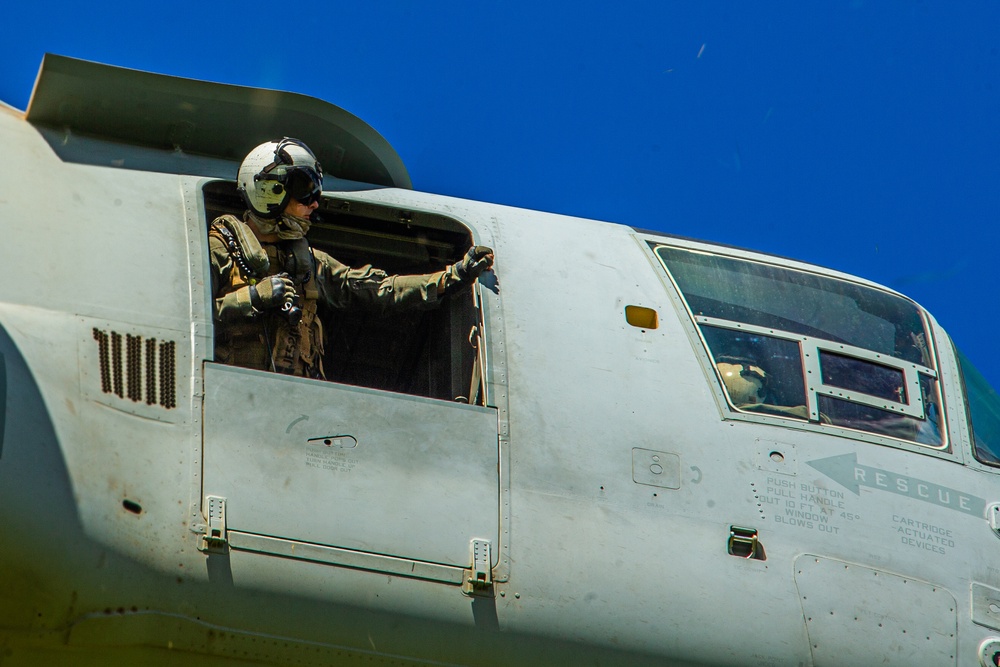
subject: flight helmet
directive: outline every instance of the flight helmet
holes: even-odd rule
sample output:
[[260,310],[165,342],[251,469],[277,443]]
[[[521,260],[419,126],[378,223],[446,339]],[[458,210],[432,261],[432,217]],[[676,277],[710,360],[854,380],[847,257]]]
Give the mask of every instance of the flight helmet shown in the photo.
[[261,144],[255,148],[244,158],[238,173],[238,189],[248,207],[257,215],[266,219],[278,218],[291,197],[304,204],[310,204],[318,199],[322,191],[322,168],[312,151],[301,141],[287,137],[279,141],[272,141]]
[[731,399],[736,408],[763,403],[766,393],[765,385],[766,373],[759,367],[745,361],[736,359],[727,359],[716,364]]

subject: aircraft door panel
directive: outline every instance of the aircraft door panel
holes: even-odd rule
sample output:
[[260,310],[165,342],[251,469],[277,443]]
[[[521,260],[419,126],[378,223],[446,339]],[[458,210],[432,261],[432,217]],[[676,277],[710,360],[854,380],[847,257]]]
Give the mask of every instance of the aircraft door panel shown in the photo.
[[497,414],[492,409],[207,363],[205,367],[204,495],[225,498],[225,526],[228,531],[272,538],[276,554],[295,549],[288,543],[302,543],[440,565],[469,568],[471,540],[486,540],[498,545],[499,488]]

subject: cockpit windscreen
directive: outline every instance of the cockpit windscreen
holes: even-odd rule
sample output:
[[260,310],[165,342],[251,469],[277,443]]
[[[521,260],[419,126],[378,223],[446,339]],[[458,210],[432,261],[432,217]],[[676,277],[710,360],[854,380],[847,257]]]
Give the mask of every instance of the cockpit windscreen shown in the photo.
[[961,351],[956,350],[962,371],[973,432],[974,450],[977,458],[984,463],[1000,466],[1000,395],[989,383]]

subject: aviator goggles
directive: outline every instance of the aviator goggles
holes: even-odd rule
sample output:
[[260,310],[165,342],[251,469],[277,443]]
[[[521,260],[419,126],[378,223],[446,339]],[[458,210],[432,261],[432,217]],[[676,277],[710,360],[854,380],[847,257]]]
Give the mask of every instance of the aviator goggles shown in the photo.
[[302,204],[308,206],[319,200],[322,193],[322,184],[317,175],[310,169],[295,169],[287,175],[286,187],[291,197],[292,198]]

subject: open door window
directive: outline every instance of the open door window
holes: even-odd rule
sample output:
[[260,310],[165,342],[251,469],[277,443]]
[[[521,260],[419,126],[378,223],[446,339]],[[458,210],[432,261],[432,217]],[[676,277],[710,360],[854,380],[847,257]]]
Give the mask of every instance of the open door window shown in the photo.
[[[327,313],[324,318],[327,342],[323,364],[328,381],[452,401],[486,405],[486,397],[480,385],[483,374],[478,353],[482,323],[476,290],[456,294],[434,309],[385,314],[376,314],[353,309]],[[323,196],[308,235],[310,246],[324,251],[353,268],[370,264],[393,275],[433,273],[461,259],[472,243],[471,233],[462,224],[448,216]],[[228,213],[242,218],[245,207],[232,181],[214,181],[203,187],[207,221]]]

